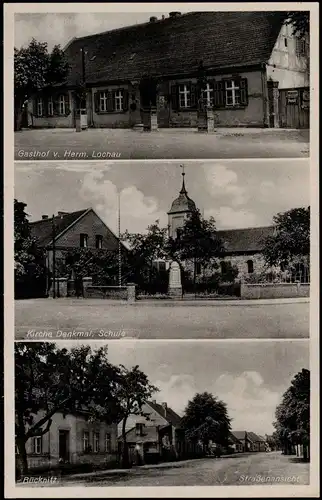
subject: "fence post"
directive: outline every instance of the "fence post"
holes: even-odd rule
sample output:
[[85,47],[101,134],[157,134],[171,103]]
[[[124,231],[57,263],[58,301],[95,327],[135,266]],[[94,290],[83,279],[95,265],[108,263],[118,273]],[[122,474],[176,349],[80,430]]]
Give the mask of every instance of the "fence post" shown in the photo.
[[128,283],[127,286],[127,301],[130,303],[135,303],[136,299],[136,284],[132,283]]

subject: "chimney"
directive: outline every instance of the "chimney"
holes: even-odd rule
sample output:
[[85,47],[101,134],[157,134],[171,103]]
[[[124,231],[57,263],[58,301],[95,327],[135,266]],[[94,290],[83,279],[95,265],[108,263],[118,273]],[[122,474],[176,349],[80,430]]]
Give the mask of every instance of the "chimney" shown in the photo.
[[60,211],[58,211],[58,216],[60,217],[64,217],[62,216],[68,215],[68,212]]
[[162,406],[164,411],[164,415],[166,418],[167,412],[167,404],[166,402],[162,402]]
[[152,402],[152,404],[156,404],[156,400],[154,399],[150,402]]
[[42,220],[46,220],[50,217],[48,215],[42,215]]
[[173,18],[181,16],[181,12],[178,12],[174,11],[169,13],[170,18]]
[[165,20],[165,15],[162,15],[162,20]]
[[149,20],[151,24],[152,23],[153,23],[157,21],[157,17],[153,16],[152,17],[151,16]]

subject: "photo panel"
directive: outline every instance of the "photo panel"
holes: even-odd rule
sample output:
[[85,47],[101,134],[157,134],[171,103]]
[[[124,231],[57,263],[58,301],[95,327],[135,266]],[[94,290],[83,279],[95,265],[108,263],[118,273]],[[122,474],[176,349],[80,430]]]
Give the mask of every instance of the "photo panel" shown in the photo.
[[143,487],[143,496],[148,487],[170,487],[175,494],[178,486],[193,488],[212,485],[221,496],[221,488],[234,486],[249,494],[266,485],[273,494],[280,488],[288,489],[289,494],[310,483],[310,370],[308,341],[172,341],[111,342],[89,341],[59,341],[50,342],[15,342],[15,408],[17,421],[24,423],[17,427],[16,450],[16,483],[19,494],[31,487],[36,498],[46,487],[56,497],[55,487],[72,487],[75,494],[84,487],[99,488]]
[[[155,7],[142,4],[137,12],[134,3],[132,10],[103,8],[85,12],[33,12],[17,12],[14,17],[15,77],[15,160],[104,160],[127,159],[300,158],[309,156],[310,140],[310,10],[283,10],[283,4],[262,4],[255,10],[243,10],[241,6],[217,5],[215,10],[209,5],[201,11],[193,5],[175,6],[159,4],[160,11],[154,11]],[[32,70],[37,65],[42,69],[36,73]]]
[[140,339],[309,338],[310,254],[310,227],[309,162],[305,160],[204,162],[79,162],[35,163],[19,162],[15,163],[15,339],[36,340],[73,338],[114,339],[135,338]]

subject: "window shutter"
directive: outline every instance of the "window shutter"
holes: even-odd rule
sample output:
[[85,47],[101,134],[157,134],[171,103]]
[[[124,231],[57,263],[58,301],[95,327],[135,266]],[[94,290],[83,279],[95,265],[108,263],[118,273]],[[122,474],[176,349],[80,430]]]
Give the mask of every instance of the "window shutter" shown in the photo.
[[178,93],[178,86],[176,85],[172,85],[171,88],[171,102],[172,110],[178,110],[179,106]]
[[225,105],[225,96],[224,81],[220,81],[218,82],[214,82],[214,107],[224,107]]
[[37,99],[38,99],[37,95],[33,97],[33,115],[36,116],[37,116]]
[[58,96],[53,96],[53,115],[58,115],[59,111],[59,105]]
[[248,105],[248,87],[247,80],[246,78],[242,78],[240,81],[240,104],[246,106]]
[[65,96],[65,116],[68,116],[70,113],[70,108],[69,93],[66,93]]
[[197,89],[195,84],[191,83],[190,86],[190,101],[191,105],[190,106],[191,108],[195,108],[197,104]]
[[123,91],[123,111],[128,111],[129,99],[129,94],[127,89],[122,89]]
[[94,105],[95,113],[99,113],[100,109],[99,106],[99,102],[100,92],[95,92],[94,95]]
[[114,92],[106,91],[107,95],[107,111],[111,112],[114,111],[115,108],[114,103]]

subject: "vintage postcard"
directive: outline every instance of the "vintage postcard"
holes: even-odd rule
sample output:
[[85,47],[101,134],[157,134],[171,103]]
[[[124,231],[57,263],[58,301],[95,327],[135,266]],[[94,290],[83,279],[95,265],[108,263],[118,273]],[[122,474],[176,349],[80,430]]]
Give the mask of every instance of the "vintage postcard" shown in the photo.
[[181,497],[214,498],[319,497],[319,294],[318,173],[319,148],[318,111],[318,3],[237,3],[5,4],[5,189],[4,204],[5,248],[5,498],[154,498]]

